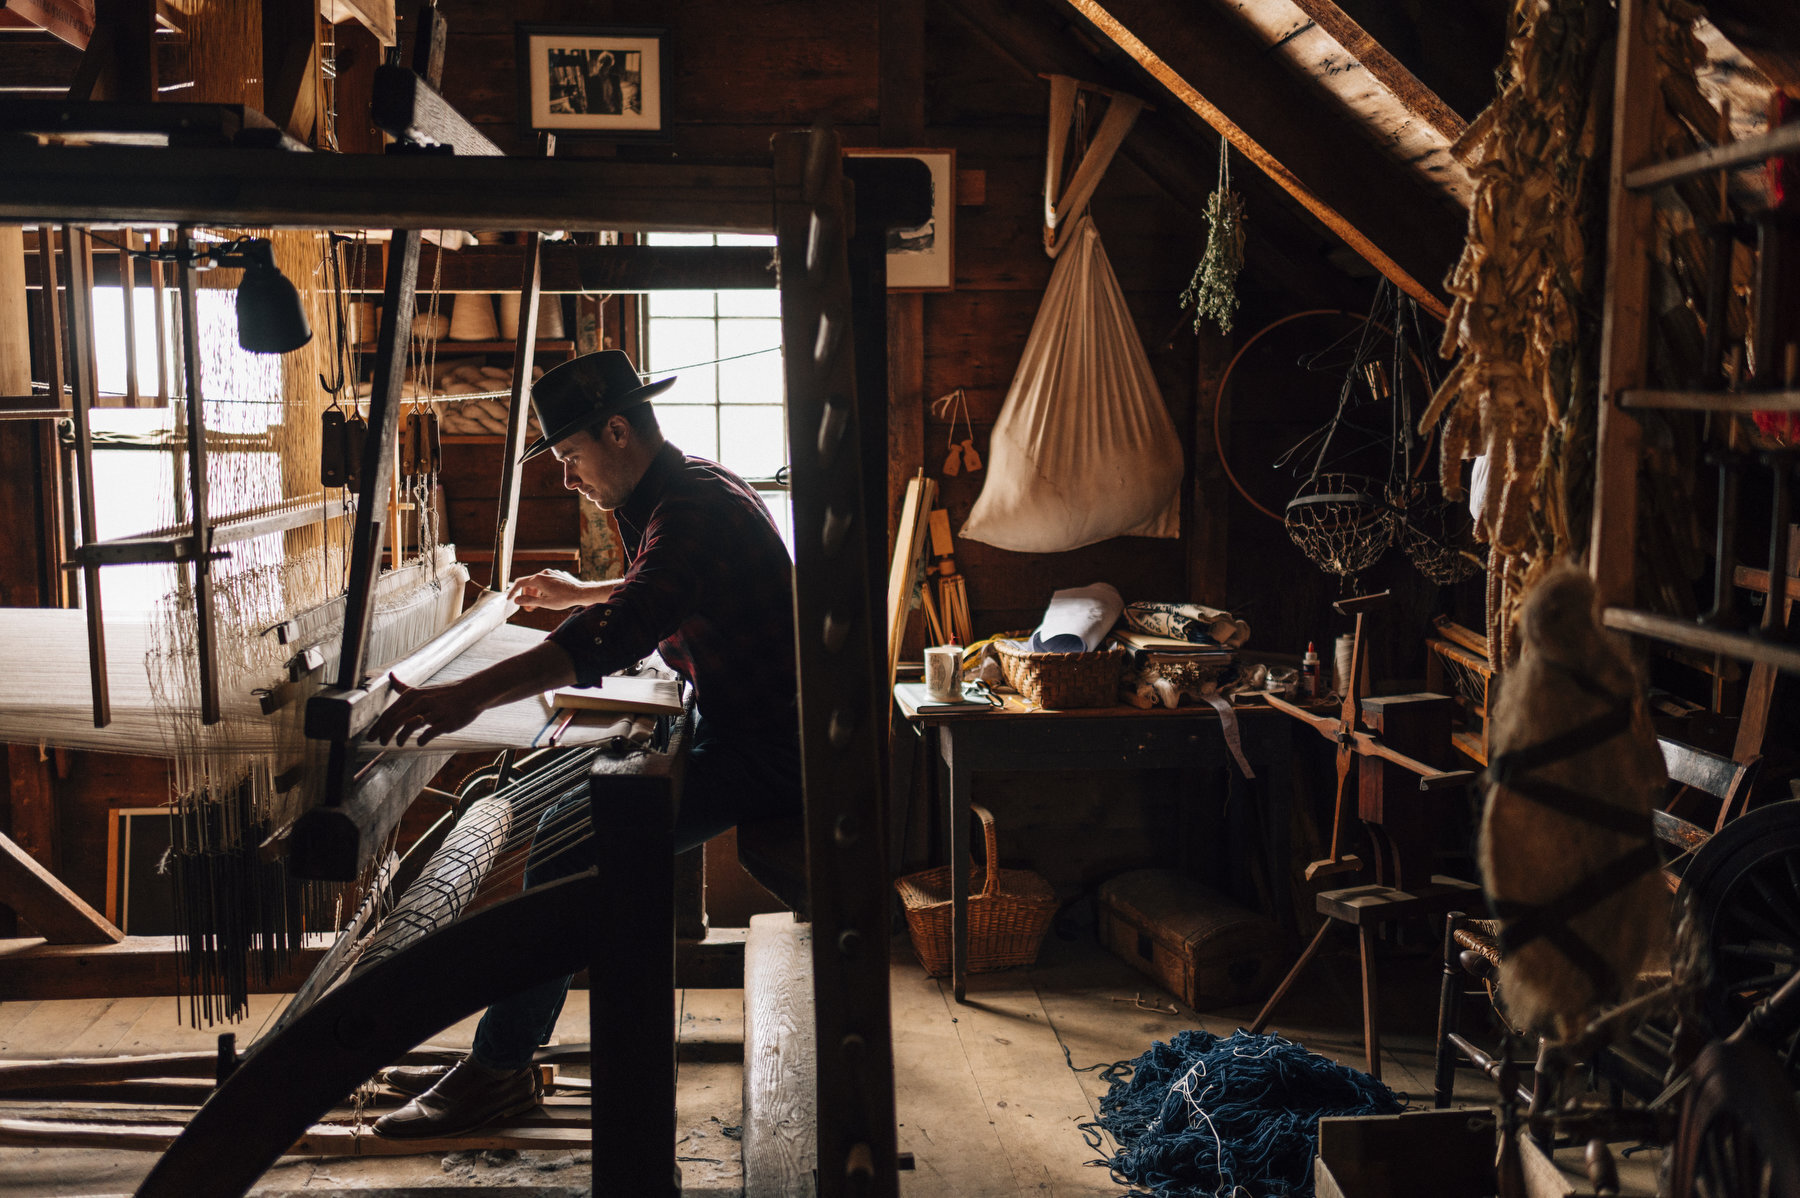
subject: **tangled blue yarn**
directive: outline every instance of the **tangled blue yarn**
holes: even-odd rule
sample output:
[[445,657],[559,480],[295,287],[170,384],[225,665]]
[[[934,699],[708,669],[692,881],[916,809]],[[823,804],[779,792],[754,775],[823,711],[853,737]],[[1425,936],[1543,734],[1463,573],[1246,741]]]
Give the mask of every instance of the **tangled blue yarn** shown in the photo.
[[1254,1035],[1241,1030],[1226,1038],[1201,1030],[1187,1030],[1129,1062],[1128,1079],[1121,1064],[1109,1067],[1104,1075],[1113,1081],[1096,1122],[1082,1125],[1091,1147],[1102,1148],[1101,1129],[1121,1146],[1115,1156],[1091,1163],[1105,1166],[1136,1195],[1158,1198],[1228,1198],[1239,1189],[1258,1198],[1311,1198],[1319,1117],[1398,1113],[1403,1105],[1383,1083],[1275,1035]]

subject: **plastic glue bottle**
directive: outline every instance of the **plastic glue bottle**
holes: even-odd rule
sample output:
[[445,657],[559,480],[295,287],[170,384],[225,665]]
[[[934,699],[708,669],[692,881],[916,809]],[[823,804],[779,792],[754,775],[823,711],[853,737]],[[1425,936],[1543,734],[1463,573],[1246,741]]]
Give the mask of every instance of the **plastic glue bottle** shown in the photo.
[[1299,689],[1300,695],[1304,700],[1315,700],[1320,697],[1319,684],[1319,676],[1320,660],[1313,642],[1309,642],[1300,667]]

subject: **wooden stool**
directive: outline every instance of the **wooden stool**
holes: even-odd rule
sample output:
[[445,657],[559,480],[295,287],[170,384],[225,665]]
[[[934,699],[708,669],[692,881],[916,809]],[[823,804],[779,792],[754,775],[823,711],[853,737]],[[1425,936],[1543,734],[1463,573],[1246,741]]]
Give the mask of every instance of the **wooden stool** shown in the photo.
[[1317,896],[1316,910],[1327,918],[1292,969],[1274,991],[1248,1030],[1253,1034],[1262,1032],[1274,1009],[1319,950],[1328,931],[1338,922],[1356,927],[1359,941],[1365,1055],[1368,1075],[1377,1079],[1381,1077],[1378,1020],[1378,995],[1374,968],[1375,932],[1381,925],[1400,919],[1437,914],[1464,909],[1481,898],[1480,886],[1443,875],[1432,875],[1430,882],[1407,890],[1381,885],[1364,885],[1320,892]]

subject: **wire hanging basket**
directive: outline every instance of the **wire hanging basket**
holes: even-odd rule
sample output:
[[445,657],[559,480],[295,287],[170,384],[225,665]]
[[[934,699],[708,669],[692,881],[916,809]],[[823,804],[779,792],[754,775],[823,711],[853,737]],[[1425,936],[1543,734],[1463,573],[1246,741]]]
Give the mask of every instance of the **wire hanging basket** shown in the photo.
[[1437,585],[1449,586],[1465,581],[1485,567],[1475,550],[1472,519],[1465,504],[1447,499],[1439,488],[1416,484],[1405,502],[1394,505],[1401,508],[1397,538],[1403,552],[1424,577]]
[[1321,570],[1343,577],[1353,576],[1372,566],[1393,543],[1398,520],[1396,510],[1383,493],[1385,488],[1366,476],[1340,473],[1321,473],[1314,476],[1286,506],[1283,523],[1292,542]]

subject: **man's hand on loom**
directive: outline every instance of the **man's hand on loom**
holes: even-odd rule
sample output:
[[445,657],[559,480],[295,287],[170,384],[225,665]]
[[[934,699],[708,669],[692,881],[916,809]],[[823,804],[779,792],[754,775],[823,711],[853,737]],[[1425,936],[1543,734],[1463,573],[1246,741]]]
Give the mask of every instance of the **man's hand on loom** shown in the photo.
[[508,599],[529,610],[559,610],[600,602],[606,599],[618,584],[618,580],[598,582],[579,580],[564,570],[550,569],[514,581],[508,591]]
[[409,687],[396,678],[390,678],[390,687],[396,697],[371,728],[370,737],[384,744],[397,737],[397,745],[406,745],[409,736],[415,736],[417,746],[423,747],[439,735],[458,730],[473,721],[487,705],[465,693],[461,683]]

